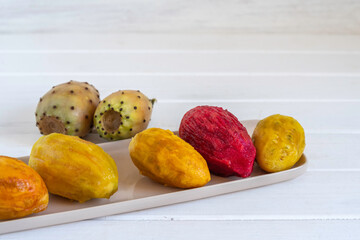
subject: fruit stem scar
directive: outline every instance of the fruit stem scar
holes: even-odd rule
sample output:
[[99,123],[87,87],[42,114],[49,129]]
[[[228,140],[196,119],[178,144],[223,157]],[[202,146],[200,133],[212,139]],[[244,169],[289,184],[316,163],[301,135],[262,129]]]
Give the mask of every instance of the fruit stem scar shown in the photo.
[[102,119],[102,126],[105,130],[107,132],[113,132],[117,131],[121,124],[122,117],[121,116],[119,112],[112,110],[108,110],[110,111],[105,112],[101,119]]

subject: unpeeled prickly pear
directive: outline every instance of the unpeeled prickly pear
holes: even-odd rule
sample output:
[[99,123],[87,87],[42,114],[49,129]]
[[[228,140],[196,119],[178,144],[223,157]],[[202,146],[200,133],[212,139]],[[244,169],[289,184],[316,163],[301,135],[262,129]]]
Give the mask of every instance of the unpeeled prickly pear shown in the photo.
[[58,195],[81,202],[94,198],[108,198],[117,191],[118,185],[118,174],[116,165],[111,156],[104,152],[102,148],[97,145],[74,136],[69,136],[57,133],[54,133],[41,137],[34,145],[30,154],[29,165],[38,172],[46,184],[50,193]]
[[95,110],[99,102],[99,93],[93,86],[85,82],[70,81],[56,86],[55,86],[43,96],[37,106],[36,113],[36,124],[42,134],[46,135],[52,133],[60,133],[68,135],[80,136],[82,137],[86,135],[92,127],[92,121]]
[[48,191],[44,182],[37,172],[36,172],[23,162],[17,159],[3,156],[0,156],[0,220],[11,219],[22,217],[45,210],[47,208],[49,199]]
[[111,140],[117,140],[129,138],[135,136],[135,134],[147,128],[150,120],[155,99],[149,99],[139,91],[131,90],[121,90],[111,94],[101,101],[96,109],[94,117],[94,123],[98,133],[102,137]]
[[192,146],[170,131],[157,128],[149,128],[136,135],[131,141],[129,145],[129,149],[130,155],[135,166],[139,169],[141,174],[147,176],[153,180],[168,186],[183,188],[191,188],[203,186],[210,181],[210,173],[206,161]]
[[248,177],[252,173],[256,151],[251,139],[246,130],[236,117],[228,111],[219,107],[209,106],[199,106],[188,111],[183,117],[180,126],[179,133],[180,137],[192,145],[206,160],[209,166],[210,171],[217,175],[224,176],[236,175],[243,177]]

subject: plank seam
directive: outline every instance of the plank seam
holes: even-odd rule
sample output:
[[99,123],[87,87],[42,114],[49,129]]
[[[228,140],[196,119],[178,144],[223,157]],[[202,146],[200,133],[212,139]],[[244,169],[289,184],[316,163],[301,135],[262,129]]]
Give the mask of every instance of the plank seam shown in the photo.
[[360,98],[358,99],[159,99],[156,101],[163,103],[194,103],[198,102],[205,103],[212,102],[231,103],[233,102],[238,103],[259,103],[268,102],[272,103],[285,102],[289,102],[310,103],[314,102],[319,103],[338,103],[336,102],[345,103],[360,102]]
[[21,73],[17,72],[0,72],[0,76],[14,76],[18,77],[25,76],[27,77],[32,76],[68,76],[72,77],[77,76],[133,76],[188,76],[192,77],[201,76],[220,76],[224,77],[229,76],[254,76],[277,77],[289,76],[312,77],[360,77],[360,73],[354,72],[355,73],[343,72],[337,72],[333,73],[325,72],[310,73],[308,72],[303,73],[299,72],[268,72],[264,73],[254,72],[25,72]]
[[354,216],[344,216],[340,215],[332,217],[324,215],[314,216],[302,215],[289,217],[287,216],[261,216],[257,215],[251,216],[252,215],[242,216],[236,216],[232,215],[226,216],[169,216],[161,216],[151,215],[153,216],[132,217],[128,216],[123,219],[111,219],[114,218],[110,216],[91,220],[94,221],[153,221],[312,221],[316,220],[327,221],[337,221],[342,220],[351,221],[356,220],[356,221],[360,220],[360,215]]
[[360,170],[360,168],[354,168],[348,169],[344,168],[340,169],[331,169],[327,168],[321,169],[315,169],[309,168],[308,167],[307,172],[359,172]]
[[[359,135],[360,133],[360,129],[334,129],[326,129],[322,130],[310,129],[305,129],[306,134],[326,135]],[[39,134],[36,132],[29,132],[23,133],[25,132],[19,132],[17,133],[13,131],[9,131],[9,127],[8,123],[0,123],[0,132],[2,132],[4,134],[11,132],[12,135],[21,134]],[[171,130],[175,131],[176,129],[175,127],[167,126],[162,127],[164,128],[168,128]],[[23,124],[20,122],[16,123],[15,121],[13,124]],[[240,122],[242,121],[240,118]],[[32,126],[33,126],[32,122],[31,125]]]
[[233,53],[244,54],[283,54],[306,55],[359,55],[360,51],[354,50],[355,51],[347,50],[338,50],[332,51],[318,50],[248,50],[226,49],[51,49],[47,50],[33,49],[29,49],[25,50],[17,49],[10,50],[6,49],[0,49],[0,53],[9,54],[84,54],[107,53],[123,53],[146,54],[160,53],[163,54],[183,54],[192,53],[211,54],[228,53],[235,54]]

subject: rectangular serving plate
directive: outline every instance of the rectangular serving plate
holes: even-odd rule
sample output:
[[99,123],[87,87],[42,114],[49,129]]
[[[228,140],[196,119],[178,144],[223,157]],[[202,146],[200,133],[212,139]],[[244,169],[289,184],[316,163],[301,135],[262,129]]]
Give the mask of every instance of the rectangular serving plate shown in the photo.
[[[139,172],[132,162],[128,150],[128,145],[131,139],[105,143],[93,133],[87,139],[98,144],[108,153],[113,157],[118,167],[119,181],[118,191],[109,199],[94,199],[84,203],[80,203],[50,194],[49,206],[45,211],[23,218],[4,221],[0,221],[0,234],[72,222],[146,209],[179,203],[196,200],[238,191],[264,186],[289,180],[298,177],[306,171],[307,167],[307,161],[304,154],[293,168],[285,171],[274,173],[267,173],[263,171],[255,163],[253,172],[249,178],[211,176],[211,181],[203,187],[191,189],[181,189],[163,186],[139,174]],[[242,122],[251,136],[258,120],[249,120]],[[30,156],[18,158],[27,163]]]

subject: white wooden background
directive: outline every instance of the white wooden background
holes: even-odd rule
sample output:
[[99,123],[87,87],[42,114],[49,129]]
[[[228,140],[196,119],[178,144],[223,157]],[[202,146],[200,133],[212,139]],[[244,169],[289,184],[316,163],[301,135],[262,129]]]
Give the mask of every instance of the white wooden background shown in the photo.
[[103,97],[119,89],[139,89],[147,95],[158,99],[150,126],[176,130],[183,114],[192,107],[203,104],[222,106],[235,114],[240,120],[259,119],[275,113],[290,115],[298,119],[305,129],[307,145],[305,151],[309,161],[309,169],[303,176],[288,182],[187,203],[34,230],[2,235],[0,239],[133,239],[217,239],[221,238],[268,239],[360,239],[360,52],[360,2],[331,0],[297,1],[192,1],[192,5],[183,1],[79,1],[64,2],[32,1],[0,1],[0,141],[0,154],[17,157],[29,154],[32,145],[40,136],[36,127],[34,113],[39,97],[54,85],[70,80],[87,81],[95,85]]
[[360,2],[356,0],[229,0],[222,1],[206,0],[193,0],[189,1],[177,0],[158,0],[154,1],[138,0],[81,0],[61,1],[35,0],[31,1],[23,0],[0,0],[0,33],[16,34],[21,33],[77,33],[81,32],[102,33],[126,32],[131,33],[135,32],[150,33],[210,33],[290,33],[325,34],[360,34]]

